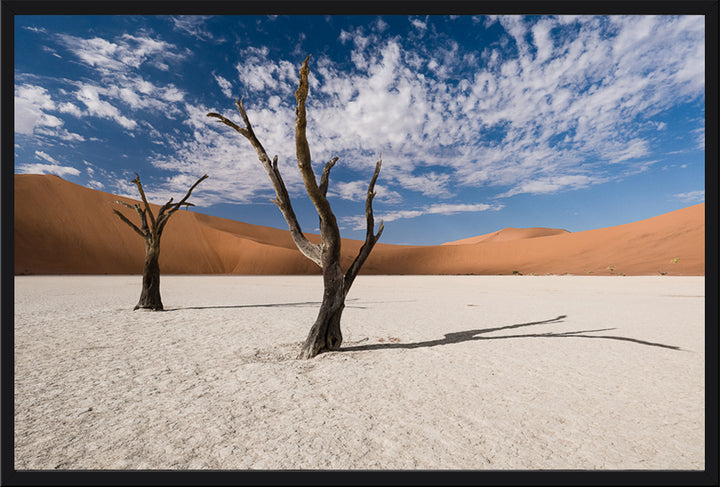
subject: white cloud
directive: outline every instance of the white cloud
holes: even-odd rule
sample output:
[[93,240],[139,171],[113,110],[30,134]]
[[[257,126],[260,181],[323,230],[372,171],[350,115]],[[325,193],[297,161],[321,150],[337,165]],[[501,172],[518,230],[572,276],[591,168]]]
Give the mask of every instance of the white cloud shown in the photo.
[[224,95],[229,98],[233,98],[232,89],[232,85],[230,81],[219,75],[213,74],[215,79]]
[[705,126],[698,128],[691,131],[691,132],[695,134],[696,140],[696,149],[703,150],[705,149]]
[[525,37],[528,29],[523,17],[515,15],[508,16],[500,16],[498,20],[515,41],[517,48],[521,53],[525,53],[527,50],[527,43]]
[[566,190],[583,188],[606,181],[599,177],[595,178],[584,175],[564,175],[566,176],[551,177],[540,179],[522,181],[510,190],[497,196],[499,198],[509,197],[514,195],[523,193],[536,194],[546,194]]
[[171,116],[179,114],[181,110],[175,105],[185,100],[186,93],[172,84],[160,86],[154,84],[137,75],[129,75],[121,74],[107,78],[107,82],[98,85],[87,83],[78,83],[78,90],[75,95],[88,89],[104,97],[122,102],[127,105],[133,110],[141,110],[148,109]]
[[23,29],[38,33],[45,33],[48,31],[44,28],[40,28],[32,26],[24,26]]
[[649,142],[646,140],[636,138],[622,144],[617,150],[609,150],[608,155],[610,158],[610,163],[616,163],[644,156],[649,153]]
[[[45,128],[38,128],[34,131],[34,135],[41,135],[51,137],[58,138],[64,141],[73,142],[81,142],[86,140],[84,136],[71,132],[61,127],[54,130],[49,129]],[[92,138],[89,140],[97,140]]]
[[76,95],[78,100],[86,105],[88,113],[92,115],[113,120],[128,129],[134,129],[137,124],[134,120],[129,119],[120,113],[118,109],[110,103],[100,99],[98,89],[90,85],[84,85]]
[[161,98],[166,101],[171,102],[178,102],[183,101],[184,97],[184,92],[180,90],[173,86],[169,86],[164,88],[160,94]]
[[450,215],[463,212],[476,212],[489,210],[494,208],[493,206],[486,204],[437,204],[429,207],[426,211],[429,214],[437,214]]
[[64,35],[60,35],[60,39],[63,44],[84,63],[88,65],[99,69],[106,70],[119,71],[125,69],[123,63],[116,58],[116,54],[120,47],[116,44],[101,38],[84,39],[72,36]]
[[[389,222],[401,219],[415,218],[422,215],[428,212],[421,210],[395,210],[397,211],[387,212],[377,216],[377,219],[384,222]],[[366,218],[361,216],[356,218],[357,226],[352,229],[361,229],[366,227]]]
[[275,93],[293,94],[295,88],[293,84],[296,77],[298,69],[290,62],[283,60],[275,62],[267,59],[269,52],[267,48],[258,49],[254,48],[249,48],[244,52],[245,56],[243,60],[235,65],[238,72],[238,77],[244,87],[252,92],[262,92],[269,91]]
[[533,41],[537,50],[536,62],[543,62],[552,56],[553,46],[553,42],[550,33],[552,25],[550,21],[542,20],[533,26],[531,30],[533,38]]
[[[339,197],[343,199],[354,201],[366,201],[369,180],[359,180],[347,182],[339,181],[332,181],[332,176],[327,193],[329,197]],[[399,203],[403,199],[398,192],[391,190],[384,185],[376,183],[374,188],[376,194],[375,201],[387,203]]]
[[[431,214],[452,215],[460,213],[471,213],[501,209],[504,205],[472,204],[452,204],[443,203],[430,205],[417,209],[407,209],[383,212],[374,215],[376,221],[382,221],[386,223],[402,219],[409,219]],[[365,216],[347,216],[339,219],[342,224],[346,226],[350,226],[353,230],[358,230],[365,229],[367,224]]]
[[15,132],[22,134],[31,135],[37,126],[46,126],[54,124],[52,118],[43,111],[46,110],[54,110],[56,106],[46,89],[38,86],[25,84],[16,88],[15,93]]
[[80,175],[80,171],[75,168],[67,166],[61,166],[53,164],[20,164],[16,169],[19,173],[30,174],[55,174],[62,177],[70,175],[75,176]]
[[171,23],[172,21],[175,30],[184,32],[200,40],[213,39],[212,34],[207,29],[204,24],[205,24],[207,20],[213,16],[191,15],[182,15],[180,16],[176,16],[170,17]]
[[60,165],[60,163],[56,160],[46,153],[42,151],[35,151],[35,157],[43,159],[55,165]]
[[104,190],[105,186],[102,182],[94,180],[92,180],[87,183],[87,186],[93,189],[100,190]]
[[673,197],[681,200],[686,203],[700,203],[705,201],[705,190],[698,190],[696,191],[690,191],[692,192],[674,194]]
[[165,70],[187,58],[187,51],[180,50],[174,45],[146,34],[134,35],[127,33],[110,40],[98,37],[86,38],[61,34],[54,38],[94,72],[97,81],[80,81],[60,80],[75,86],[74,97],[83,104],[83,109],[69,101],[65,101],[57,107],[61,113],[68,113],[80,118],[90,116],[113,120],[126,129],[133,130],[137,125],[135,117],[123,112],[126,107],[135,110],[151,109],[171,117],[181,112],[176,105],[184,101],[186,93],[171,83],[163,85],[156,85],[139,75],[139,70],[146,65]]
[[61,112],[65,111],[65,105],[58,106],[52,99],[49,92],[45,88],[29,84],[21,84],[16,87],[14,103],[15,133],[28,136],[46,136],[61,139],[67,141],[82,141],[86,139],[78,134],[72,133],[63,127],[64,123],[59,117],[46,112],[57,110]]
[[419,19],[415,18],[414,19],[410,19],[411,24],[416,28],[419,30],[424,32],[427,28],[427,23]]
[[343,45],[349,40],[351,40],[353,37],[351,33],[349,31],[341,30],[340,34],[339,39]]
[[[166,134],[164,139],[166,148],[171,148],[171,152],[154,156],[149,162],[155,167],[171,171],[175,174],[161,184],[150,186],[149,193],[161,195],[161,199],[167,194],[187,191],[187,187],[182,187],[187,180],[196,180],[205,173],[211,174],[211,179],[203,183],[203,191],[197,198],[204,206],[219,203],[247,203],[259,200],[269,201],[274,195],[271,183],[250,143],[239,134],[213,118],[206,117],[207,112],[220,112],[242,124],[236,111],[230,111],[231,104],[225,109],[188,104],[183,107],[187,115],[185,122],[187,132],[176,135]],[[291,195],[305,192],[294,155],[294,120],[292,108],[280,116],[265,108],[255,109],[254,103],[246,101],[245,106],[256,133],[271,157],[278,153],[281,173]]]
[[[394,177],[402,186],[403,188],[419,192],[427,196],[449,196],[449,191],[448,186],[451,180],[450,174],[438,174],[433,171],[418,175],[406,174],[398,175]],[[396,175],[392,171],[390,175]]]
[[159,69],[164,70],[170,69],[167,63],[177,63],[187,57],[187,51],[182,51],[172,44],[146,36],[136,36],[129,34],[125,34],[111,41],[98,37],[88,38],[59,34],[57,38],[61,44],[78,58],[83,63],[98,70],[101,74],[108,75],[112,73],[125,73],[137,69],[146,63]]
[[182,52],[174,45],[164,41],[145,36],[135,36],[128,34],[124,34],[119,40],[120,49],[118,56],[122,63],[128,66],[136,69],[146,62],[155,67],[164,71],[170,69],[166,62],[176,62],[182,60],[186,57],[186,52]]
[[77,117],[82,117],[82,111],[75,105],[69,102],[61,103],[58,108],[60,112],[65,113],[69,113]]

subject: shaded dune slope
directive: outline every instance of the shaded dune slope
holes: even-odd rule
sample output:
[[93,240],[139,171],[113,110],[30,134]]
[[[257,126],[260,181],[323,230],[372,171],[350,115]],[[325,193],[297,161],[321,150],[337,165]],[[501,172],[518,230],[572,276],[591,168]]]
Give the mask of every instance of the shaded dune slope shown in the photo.
[[[543,274],[652,275],[704,275],[704,252],[705,204],[700,204],[637,222],[613,227],[574,233],[559,229],[539,228],[520,229],[508,228],[492,233],[435,246],[403,246],[378,243],[362,269],[364,274],[510,274],[514,272]],[[136,214],[113,203],[117,199],[136,201],[76,185],[51,175],[15,175],[14,237],[15,241],[15,274],[141,274],[144,257],[144,241],[112,213],[112,208],[119,209],[135,222]],[[320,270],[296,249],[288,231],[180,210],[170,220],[163,235],[160,262],[162,274],[317,274]],[[362,241],[343,239],[342,261],[346,269],[362,246]],[[319,242],[319,236],[308,234],[310,241]]]

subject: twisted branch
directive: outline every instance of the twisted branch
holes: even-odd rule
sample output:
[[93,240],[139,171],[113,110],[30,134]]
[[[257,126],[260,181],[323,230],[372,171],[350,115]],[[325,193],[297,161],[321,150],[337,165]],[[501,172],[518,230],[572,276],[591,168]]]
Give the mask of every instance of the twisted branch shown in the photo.
[[365,241],[356,258],[351,265],[345,275],[344,284],[344,295],[347,296],[348,292],[360,269],[369,255],[372,249],[382,234],[384,229],[384,225],[382,219],[379,225],[378,232],[374,235],[374,217],[373,213],[372,202],[376,194],[374,187],[380,171],[382,163],[381,156],[376,164],[375,170],[367,191],[366,202],[366,222],[367,224]]
[[[173,197],[159,210],[158,217],[158,234],[161,234],[169,218],[182,206],[186,206],[186,208],[190,206],[195,206],[194,204],[186,202],[186,201],[190,196],[193,190],[199,183],[208,178],[208,174],[205,174],[194,183],[187,192],[185,196],[178,202],[173,204]],[[167,214],[164,212],[170,209],[170,210]]]
[[319,189],[323,196],[327,195],[328,186],[329,182],[329,175],[330,171],[339,158],[335,157],[326,164],[323,169]]
[[255,149],[259,159],[270,178],[276,193],[276,198],[271,200],[276,204],[282,213],[289,227],[294,242],[302,254],[322,268],[320,246],[309,241],[305,236],[295,215],[287,189],[279,171],[277,156],[271,161],[262,145],[255,135],[241,99],[235,101],[245,125],[244,129],[222,115],[215,113],[208,113],[207,116],[216,118],[226,125],[234,129],[249,141]]
[[[156,223],[155,218],[151,210],[151,208],[147,200],[141,183],[139,178],[139,174],[135,172],[136,178],[132,181],[136,185],[138,189],[145,207],[146,212],[149,214],[151,225],[151,229],[154,233],[156,228]],[[141,214],[141,218],[145,218]]]
[[[309,64],[310,55],[308,55],[301,67],[299,72],[300,78],[298,88],[295,93],[297,104],[295,130],[296,153],[298,161],[298,166],[302,175],[306,190],[320,217],[321,223],[321,232],[323,236],[323,243],[330,249],[339,253],[340,236],[336,220],[325,194],[318,186],[315,175],[312,169],[310,150],[306,135],[307,120],[305,106],[309,88],[308,78],[309,74]],[[335,162],[330,161],[326,166],[323,172],[326,179],[330,169]],[[322,231],[324,226],[327,231]]]

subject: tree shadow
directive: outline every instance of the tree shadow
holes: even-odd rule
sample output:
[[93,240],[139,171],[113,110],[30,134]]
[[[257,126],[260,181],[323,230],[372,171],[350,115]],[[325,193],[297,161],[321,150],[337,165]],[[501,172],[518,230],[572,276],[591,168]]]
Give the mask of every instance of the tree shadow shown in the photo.
[[[313,301],[311,302],[277,303],[257,304],[233,305],[196,306],[194,306],[167,308],[161,311],[169,312],[171,311],[190,310],[222,309],[260,308],[263,307],[275,308],[284,307],[316,307],[321,305],[322,303],[318,301]],[[351,308],[366,309],[366,306],[359,306],[349,305],[345,308]]]
[[257,307],[302,307],[319,306],[321,302],[297,302],[295,303],[278,303],[258,304],[236,305],[227,305],[205,306],[193,306],[170,308],[162,310],[168,312],[172,311],[189,310],[223,309],[259,308]]
[[682,350],[680,347],[620,336],[608,335],[588,335],[584,333],[590,333],[613,330],[617,328],[609,328],[563,332],[553,332],[496,336],[477,336],[483,334],[537,325],[543,325],[563,322],[567,315],[563,315],[548,320],[509,325],[500,327],[463,331],[446,334],[443,339],[432,340],[412,343],[389,343],[373,344],[358,346],[342,347],[339,352],[397,349],[413,349],[425,347],[431,347],[478,340],[488,340],[518,338],[583,338],[606,339],[626,341],[644,345],[676,350]]

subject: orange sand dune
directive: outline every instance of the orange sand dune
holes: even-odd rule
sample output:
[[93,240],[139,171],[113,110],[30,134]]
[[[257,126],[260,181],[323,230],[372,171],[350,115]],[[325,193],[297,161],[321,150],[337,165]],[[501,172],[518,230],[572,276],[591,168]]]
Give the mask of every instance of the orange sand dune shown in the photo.
[[531,238],[541,237],[560,234],[569,232],[563,229],[558,229],[538,227],[528,228],[517,228],[510,227],[488,234],[468,238],[450,242],[443,243],[442,245],[458,245],[473,244],[483,242],[500,241],[504,241]]
[[[559,229],[538,228],[522,229],[507,228],[501,231],[435,246],[403,246],[378,243],[361,271],[368,274],[553,274],[704,275],[705,205],[700,204],[641,221],[613,227],[574,233]],[[15,175],[15,274],[137,274],[142,272],[144,245],[143,240],[112,213],[114,207],[135,221],[137,214],[112,202],[117,199],[131,200],[80,186],[50,175]],[[288,231],[244,223],[182,210],[172,217],[164,232],[160,258],[161,272],[168,274],[317,274],[320,270],[296,249]],[[348,267],[362,245],[362,241],[343,239],[342,262]],[[308,239],[318,243],[319,236],[309,234]]]

